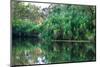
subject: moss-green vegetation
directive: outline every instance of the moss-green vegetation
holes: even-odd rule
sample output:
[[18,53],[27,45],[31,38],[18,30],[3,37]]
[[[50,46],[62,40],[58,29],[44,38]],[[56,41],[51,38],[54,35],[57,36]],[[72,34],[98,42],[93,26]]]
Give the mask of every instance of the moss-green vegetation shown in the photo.
[[[88,6],[72,5],[64,5],[60,4],[56,5],[55,3],[55,5],[51,5],[52,8],[48,8],[47,11],[48,9],[48,14],[46,18],[44,18],[45,16],[46,15],[42,16],[41,15],[43,15],[43,12],[39,10],[39,8],[35,6],[33,7],[35,8],[30,8],[34,6],[30,5],[31,6],[25,6],[20,4],[21,6],[18,7],[17,5],[16,9],[13,11],[17,13],[14,14],[18,13],[16,14],[18,15],[14,15],[15,20],[14,18],[12,22],[13,26],[12,24],[13,30],[13,34],[18,35],[22,34],[23,36],[24,34],[29,36],[30,35],[36,35],[33,33],[38,33],[38,34],[41,38],[42,39],[48,40],[53,39],[68,39],[72,40],[70,39],[83,40],[95,40],[95,18],[96,20],[95,13],[95,7],[93,6]],[[23,12],[26,10],[21,10],[22,8],[30,10],[29,11],[29,12]],[[36,18],[40,17],[44,20],[42,22],[41,19],[38,19]],[[31,14],[32,12],[31,16],[29,13],[30,13],[31,10],[32,11]],[[33,19],[29,17],[32,16],[33,18]],[[25,18],[23,20],[23,17],[27,17]],[[38,15],[34,15],[36,14],[40,14]],[[27,14],[28,16],[24,15]],[[23,16],[21,15],[22,13],[23,15]],[[38,20],[37,22],[35,21]],[[40,23],[38,22],[41,21]],[[16,12],[17,10],[18,12]],[[18,9],[19,8],[21,9]],[[35,12],[37,13],[34,13]],[[34,17],[35,16],[35,19]],[[31,33],[33,34],[30,34]]]
[[44,22],[42,28],[42,32],[41,36],[43,36],[43,38],[50,37],[52,39],[71,39],[75,40],[73,39],[78,40],[96,40],[94,39],[95,37],[95,7],[91,6],[87,6],[71,5],[65,5],[57,4],[59,5],[55,5],[51,10],[52,10]]
[[[42,48],[40,49],[44,52],[41,54],[45,55],[48,62],[49,63],[69,62],[80,61],[91,61],[95,60],[96,56],[96,47],[95,43],[96,39],[95,40],[96,34],[96,13],[95,6],[83,5],[79,5],[61,4],[50,4],[49,7],[45,8],[41,9],[43,8],[37,6],[30,3],[29,2],[26,6],[25,2],[13,2],[12,0],[12,23],[12,31],[13,39],[14,39],[12,44],[13,44],[12,52],[13,64],[15,65],[26,64],[24,65],[28,64],[28,60],[26,59],[25,58],[25,50],[27,51],[28,49],[29,53],[28,55],[31,55],[34,62],[36,61],[36,55],[33,53],[35,48]],[[73,42],[67,43],[66,40],[73,40],[78,41],[82,40],[85,42],[79,42],[77,43]],[[17,41],[17,37],[21,38],[22,40]],[[51,41],[53,40],[60,40],[57,42]],[[36,40],[39,43],[34,43]],[[90,41],[85,43],[86,39],[88,41]],[[64,42],[59,42],[61,40]],[[33,64],[35,63],[30,63]],[[35,41],[33,41],[34,39]]]

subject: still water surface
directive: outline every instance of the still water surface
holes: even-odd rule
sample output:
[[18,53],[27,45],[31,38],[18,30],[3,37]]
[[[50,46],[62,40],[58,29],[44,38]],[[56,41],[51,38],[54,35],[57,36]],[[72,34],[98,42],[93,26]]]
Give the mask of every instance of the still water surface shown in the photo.
[[31,39],[27,38],[26,38],[24,39],[15,39],[11,42],[13,42],[12,45],[13,43],[12,50],[12,65],[22,65],[37,64],[46,64],[57,63],[72,62],[87,61],[94,61],[96,57],[96,50],[95,52],[96,48],[95,43],[92,43],[88,42],[90,43],[85,42],[87,43],[81,42],[83,43],[68,42],[70,43],[66,42],[45,42],[37,40],[30,38]]

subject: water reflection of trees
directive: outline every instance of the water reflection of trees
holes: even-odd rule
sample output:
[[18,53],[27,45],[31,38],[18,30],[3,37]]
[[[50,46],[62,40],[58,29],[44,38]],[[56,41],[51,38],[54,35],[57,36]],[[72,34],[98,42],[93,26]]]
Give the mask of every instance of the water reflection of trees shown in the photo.
[[96,16],[95,8],[97,7],[90,5],[92,6],[80,5],[73,5],[67,4],[69,5],[63,4],[52,4],[47,8],[43,8],[40,12],[40,8],[37,6],[30,3],[27,5],[26,6],[24,2],[12,2],[12,24],[12,40],[13,38],[12,45],[12,64],[15,65],[25,65],[38,63],[37,60],[39,56],[39,58],[41,57],[46,59],[47,63],[57,63],[62,62],[87,61],[92,61],[96,59],[96,47],[95,43],[96,39],[96,21]]
[[[68,43],[64,42],[66,43],[62,42],[42,42],[36,41],[38,42],[33,42],[33,40],[27,40],[29,39],[19,41],[17,40],[12,42],[15,42],[12,44],[16,44],[16,47],[13,47],[13,58],[12,58],[14,62],[12,63],[16,65],[20,65],[25,64],[23,65],[31,64],[35,64],[35,63],[37,60],[36,58],[40,57],[38,56],[44,57],[44,55],[47,62],[48,63],[52,63],[67,62],[72,62],[77,61],[75,62],[82,61],[91,61],[95,60],[96,57],[94,56],[96,55],[95,52],[95,44],[91,43]],[[28,62],[31,58],[31,60],[34,63],[30,63]],[[27,56],[30,55],[30,58],[30,59],[29,58],[28,60],[26,56]],[[27,53],[27,55],[26,55],[25,54],[25,50]]]

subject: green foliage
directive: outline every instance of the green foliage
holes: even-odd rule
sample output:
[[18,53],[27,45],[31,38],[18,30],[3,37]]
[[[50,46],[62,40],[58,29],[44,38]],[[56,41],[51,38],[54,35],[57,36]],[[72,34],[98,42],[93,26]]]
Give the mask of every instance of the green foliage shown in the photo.
[[[87,40],[91,40],[91,39],[94,40],[95,36],[95,30],[94,32],[95,28],[95,22],[93,22],[93,20],[95,21],[95,14],[94,10],[95,12],[95,7],[91,6],[87,6],[71,5],[63,5],[60,4],[53,6],[53,8],[49,10],[53,11],[49,13],[51,14],[48,15],[48,19],[47,17],[46,20],[43,24],[43,28],[42,26],[43,30],[42,31],[41,30],[42,34],[41,36],[45,39],[47,37],[53,39],[75,39],[82,40],[80,39]],[[86,36],[89,34],[90,34],[90,36]],[[89,37],[90,37],[92,38],[89,39]]]
[[[18,37],[20,38],[21,36],[25,37],[21,39],[24,39],[27,37],[28,37],[27,39],[23,41],[21,40],[18,42],[15,37],[15,40],[13,44],[13,61],[16,61],[12,64],[28,64],[27,60],[25,60],[24,54],[25,50],[29,50],[30,51],[30,55],[33,54],[33,49],[36,49],[34,48],[38,47],[42,49],[43,49],[44,53],[45,57],[46,56],[49,63],[69,62],[76,61],[80,61],[95,60],[95,38],[96,34],[95,35],[96,29],[96,24],[95,20],[96,20],[95,6],[88,6],[70,5],[58,4],[54,4],[47,8],[48,14],[45,16],[42,15],[43,11],[38,7],[34,5],[28,4],[29,5],[25,5],[25,3],[21,2],[16,2],[12,4],[14,5],[12,9],[12,32],[13,36],[20,36]],[[52,40],[90,40],[94,43],[72,43],[56,42],[52,42]],[[33,40],[36,39],[32,36],[36,36],[35,35],[39,37],[36,37],[40,39],[43,41],[34,44]],[[39,21],[41,20],[37,18],[44,18],[43,21],[44,22],[37,23],[36,20]],[[30,37],[32,37],[31,42],[28,42],[28,38],[30,39]],[[35,55],[32,55],[32,56],[33,57]]]
[[32,21],[33,21],[39,16],[41,16],[41,13],[39,11],[39,7],[38,7],[34,5],[32,5],[29,3],[27,4],[26,2],[26,6],[24,2],[20,2],[12,1],[12,11],[13,15],[12,13],[13,19],[17,19],[15,18],[20,19],[24,19],[22,20],[27,19],[28,19]]
[[36,34],[38,30],[38,25],[35,23],[28,20],[25,20],[17,19],[12,21],[13,25],[12,23],[13,34],[15,35],[22,36],[33,36],[35,32]]
[[12,30],[13,36],[28,36],[26,37],[34,36],[38,36],[39,30],[40,26],[39,28],[40,25],[38,23],[39,19],[38,18],[42,16],[42,13],[40,12],[40,8],[36,6],[29,3],[20,2],[16,1],[12,1],[12,28],[13,32]]
[[[95,18],[96,20],[95,13],[95,6],[87,6],[73,5],[69,5],[59,4],[51,5],[52,8],[47,8],[48,10],[48,14],[46,18],[42,20],[44,21],[39,23],[43,23],[41,25],[37,24],[37,25],[35,24],[37,19],[39,21],[41,19],[38,19],[39,17],[43,18],[42,15],[43,15],[43,11],[38,7],[34,5],[29,4],[25,5],[25,3],[21,2],[16,2],[18,3],[14,3],[13,11],[11,12],[13,12],[14,22],[13,20],[14,33],[23,32],[25,35],[28,31],[28,33],[32,33],[32,30],[34,30],[34,27],[37,32],[38,34],[39,32],[39,37],[43,40],[47,40],[49,41],[53,39],[65,39],[72,40],[70,39],[77,40],[93,40],[94,42],[95,38]],[[30,22],[31,20],[31,24]]]

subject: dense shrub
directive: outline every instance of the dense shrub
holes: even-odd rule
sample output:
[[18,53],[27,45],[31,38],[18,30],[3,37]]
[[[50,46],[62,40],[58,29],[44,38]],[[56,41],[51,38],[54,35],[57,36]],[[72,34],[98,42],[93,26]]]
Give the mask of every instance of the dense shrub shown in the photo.
[[[43,11],[39,9],[40,8],[34,5],[28,4],[29,5],[24,5],[24,3],[19,3],[19,2],[16,4],[14,4],[19,6],[15,6],[14,11],[13,9],[14,13],[13,24],[12,22],[13,26],[13,34],[15,34],[19,36],[22,35],[34,36],[36,34],[34,33],[39,33],[39,38],[43,39],[44,40],[52,40],[57,39],[62,40],[60,39],[73,40],[93,40],[94,42],[95,38],[95,17],[96,19],[95,12],[95,6],[88,6],[72,5],[56,4],[51,5],[52,8],[50,8],[48,7],[45,13],[48,13],[46,18],[45,18],[41,16],[43,12]],[[38,21],[40,21],[37,25],[36,23],[38,22],[34,22],[37,20]],[[38,17],[43,18],[41,22],[41,20],[42,19],[37,19],[40,18]],[[27,19],[27,20],[24,19],[28,18]],[[26,16],[27,15],[29,16]],[[39,25],[40,24],[42,25]]]
[[15,19],[17,20],[13,20],[12,23],[13,23],[12,26],[12,31],[14,36],[33,36],[37,34],[38,34],[38,25],[34,22],[30,22],[32,21],[27,20]]
[[43,24],[41,33],[42,33],[41,35],[45,40],[48,36],[49,40],[50,38],[53,39],[72,39],[83,40],[81,39],[86,40],[94,40],[95,36],[95,7],[91,6],[87,6],[71,5],[63,5],[57,4],[59,5],[55,5],[52,9],[49,9],[53,12],[50,12],[50,13]]

